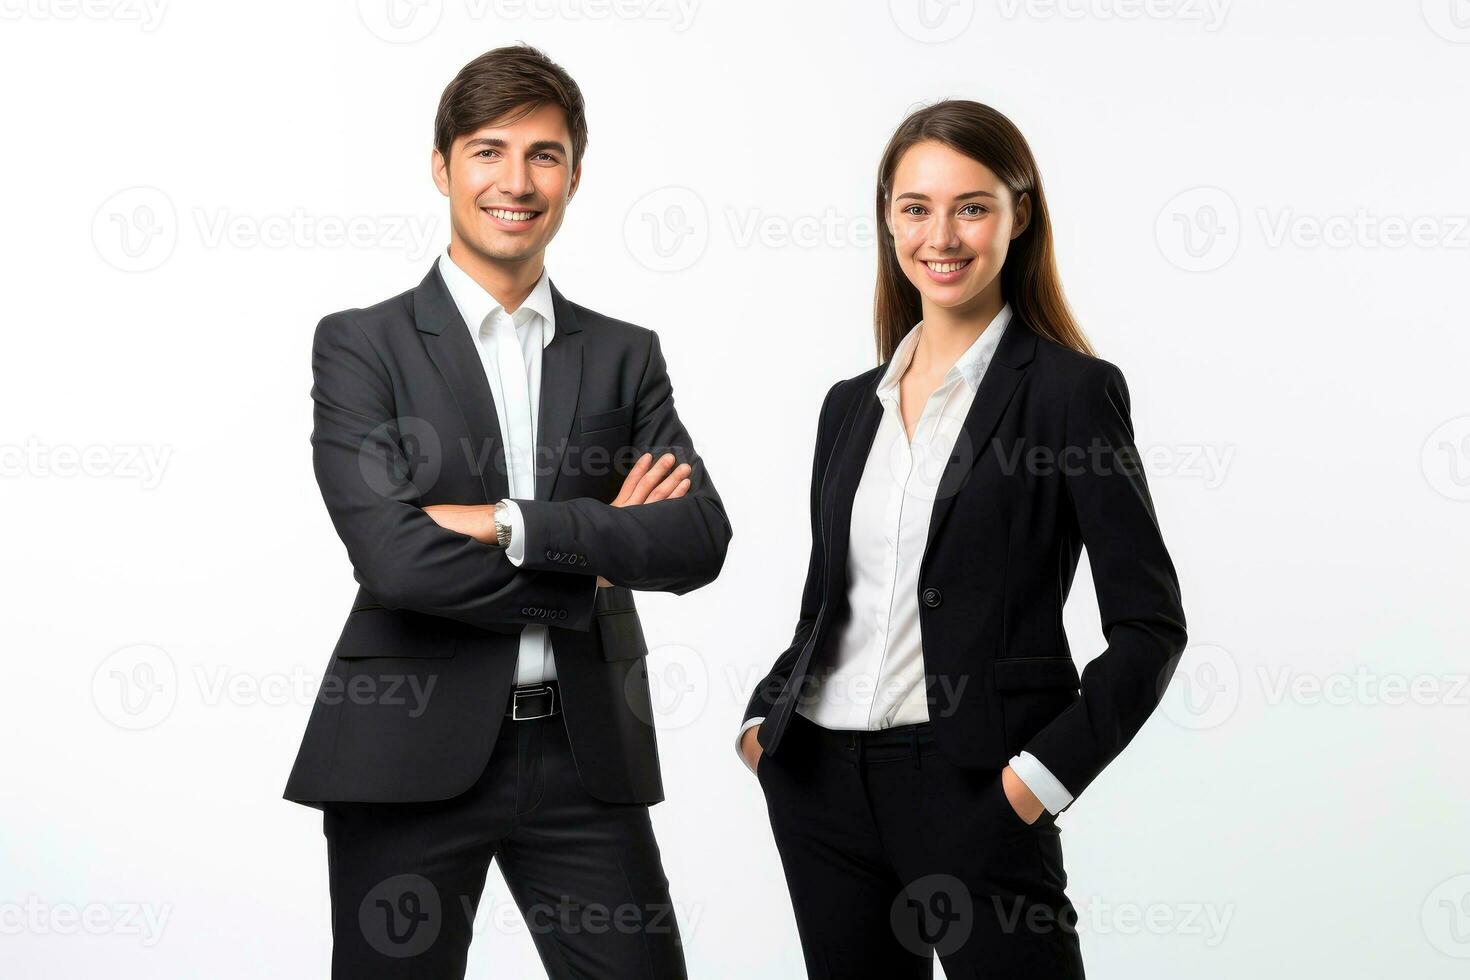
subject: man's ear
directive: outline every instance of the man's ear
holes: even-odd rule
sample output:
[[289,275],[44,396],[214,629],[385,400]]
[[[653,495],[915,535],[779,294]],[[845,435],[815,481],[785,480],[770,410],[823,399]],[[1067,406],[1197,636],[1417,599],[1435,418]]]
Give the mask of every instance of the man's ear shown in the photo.
[[1029,226],[1031,218],[1031,209],[1032,203],[1029,193],[1023,193],[1017,203],[1015,223],[1010,237],[1012,241],[1019,237]]
[[436,147],[431,153],[431,173],[435,184],[443,196],[448,197],[450,193],[449,188],[449,182],[448,163]]
[[582,163],[579,161],[572,172],[570,185],[567,197],[569,203],[579,187],[582,170]]

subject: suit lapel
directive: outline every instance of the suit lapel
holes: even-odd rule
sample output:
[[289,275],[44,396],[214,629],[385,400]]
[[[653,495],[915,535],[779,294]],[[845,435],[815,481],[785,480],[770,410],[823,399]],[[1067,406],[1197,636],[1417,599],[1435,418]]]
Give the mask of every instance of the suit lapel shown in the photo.
[[828,582],[845,593],[847,556],[850,536],[849,530],[855,493],[862,476],[882,414],[882,405],[876,394],[877,383],[886,371],[886,366],[876,373],[848,414],[844,430],[840,432],[834,445],[834,454],[838,462],[830,502],[825,506],[829,514],[823,518],[827,539],[827,556]]
[[414,319],[431,359],[447,385],[464,421],[470,444],[464,448],[467,460],[480,479],[486,503],[506,498],[509,489],[498,416],[479,351],[440,274],[437,262],[413,293]]
[[1035,350],[1036,334],[1014,314],[982,378],[936,490],[925,546],[926,557],[940,528],[953,507],[955,499],[974,465],[984,453],[984,448],[1021,381]]
[[551,500],[562,466],[579,400],[583,357],[581,328],[572,306],[552,283],[551,287],[555,324],[553,340],[543,349],[539,411],[537,427],[535,500]]
[[[941,476],[931,514],[925,548],[926,557],[938,531],[954,505],[954,500],[1016,391],[1035,352],[1036,334],[1014,314],[989,365],[963,422],[962,431]],[[824,518],[827,534],[828,580],[835,589],[845,589],[847,556],[853,503],[882,415],[882,405],[876,394],[877,385],[889,367],[886,361],[875,373],[850,413],[833,449],[839,464],[829,497],[824,505]]]

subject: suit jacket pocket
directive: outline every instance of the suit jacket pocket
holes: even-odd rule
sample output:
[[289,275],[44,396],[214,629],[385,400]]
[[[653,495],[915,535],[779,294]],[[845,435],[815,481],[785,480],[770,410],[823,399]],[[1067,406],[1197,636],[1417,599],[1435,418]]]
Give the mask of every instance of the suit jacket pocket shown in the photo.
[[588,433],[631,424],[635,405],[631,401],[627,405],[607,411],[589,414],[580,416],[578,420],[580,433]]
[[380,606],[362,606],[354,609],[349,615],[333,654],[340,659],[362,659],[380,657],[407,658],[446,658],[455,656],[460,632],[453,621],[413,611],[388,609]]
[[594,611],[605,660],[612,661],[634,659],[645,656],[648,651],[646,641],[634,603],[632,590],[618,586],[597,589]]
[[1020,751],[1037,734],[1077,699],[1080,680],[1075,664],[1070,657],[1023,657],[997,660],[993,662],[994,687],[1000,693],[1007,752],[1013,754]]

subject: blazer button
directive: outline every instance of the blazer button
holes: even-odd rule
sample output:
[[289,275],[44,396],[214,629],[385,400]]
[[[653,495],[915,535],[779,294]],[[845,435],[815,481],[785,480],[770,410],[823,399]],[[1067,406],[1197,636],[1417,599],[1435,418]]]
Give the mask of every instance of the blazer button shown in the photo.
[[935,608],[941,605],[942,599],[942,593],[936,588],[931,587],[925,589],[922,594],[922,599],[925,605],[931,608]]

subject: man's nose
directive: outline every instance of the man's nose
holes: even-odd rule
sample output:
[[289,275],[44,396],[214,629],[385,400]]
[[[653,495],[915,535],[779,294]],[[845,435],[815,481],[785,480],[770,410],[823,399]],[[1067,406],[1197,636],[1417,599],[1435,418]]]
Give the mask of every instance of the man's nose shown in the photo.
[[531,193],[534,186],[529,175],[530,168],[524,160],[509,158],[502,169],[496,184],[498,190],[511,197],[523,197]]

